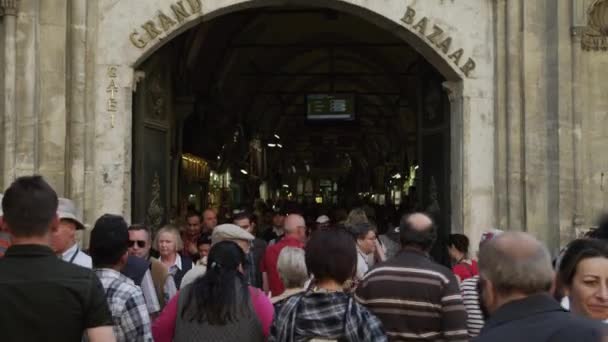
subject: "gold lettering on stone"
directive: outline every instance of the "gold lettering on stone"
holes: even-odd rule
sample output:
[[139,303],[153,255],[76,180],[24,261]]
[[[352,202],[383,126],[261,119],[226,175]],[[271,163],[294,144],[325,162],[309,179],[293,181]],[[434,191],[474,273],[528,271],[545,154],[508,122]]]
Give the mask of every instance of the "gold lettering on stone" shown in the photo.
[[[441,28],[435,25],[433,25],[433,33],[427,36],[427,39],[433,43],[435,43],[435,39],[439,36],[444,32]],[[447,52],[448,51],[444,52],[447,53]]]
[[108,77],[113,78],[117,77],[117,67],[113,66],[110,66],[108,69],[108,74],[107,72]]
[[112,98],[111,97],[108,101],[107,110],[110,112],[116,112],[117,110],[117,104],[118,104],[116,99]]
[[153,39],[159,36],[162,32],[157,29],[153,21],[150,20],[143,25],[142,26],[143,29],[147,32],[151,39]]
[[188,0],[189,6],[190,4],[191,13],[197,13],[202,11],[202,4],[200,0]]
[[464,54],[464,50],[461,48],[456,51],[448,56],[448,58],[453,60],[456,65],[459,65],[461,59],[463,54]]
[[145,47],[147,45],[147,41],[141,38],[140,34],[136,31],[134,31],[129,35],[130,40],[135,47],[140,48],[140,49]]
[[413,25],[413,29],[417,30],[421,33],[419,34],[425,35],[428,22],[428,18],[427,17],[423,17],[414,27]]
[[446,54],[448,53],[451,46],[452,40],[452,38],[450,37],[446,37],[439,45],[438,43],[438,48],[440,48],[444,54]]
[[111,123],[111,127],[114,127],[115,112],[117,112],[118,102],[116,99],[116,94],[119,89],[115,81],[117,77],[117,66],[109,66],[107,70],[107,75],[110,80],[110,82],[106,89],[106,92],[109,93],[109,97],[107,100],[106,110],[110,113]]
[[166,32],[172,27],[177,24],[175,21],[166,15],[161,11],[159,11],[158,18],[161,26],[164,31]]
[[476,66],[476,63],[470,57],[465,64],[461,67],[461,71],[468,77],[470,76],[470,72],[474,70]]
[[[116,85],[114,81],[114,79],[111,79],[110,85],[107,87],[106,92],[110,93],[110,98],[112,98],[112,100],[115,96],[115,94],[118,90],[118,88]],[[109,76],[112,77],[117,77],[115,76]]]
[[405,14],[401,20],[403,22],[406,24],[410,25],[413,24],[414,19],[416,14],[416,11],[412,8],[408,6]]
[[[409,27],[410,31],[423,35],[437,50],[441,54],[454,62],[454,63],[466,77],[470,77],[471,74],[476,67],[476,63],[472,58],[468,58],[466,63],[461,66],[460,64],[464,54],[464,49],[460,48],[456,48],[455,51],[451,51],[452,47],[453,39],[451,36],[444,36],[445,30],[441,27],[435,24],[427,17],[421,16],[421,19],[417,20],[417,12],[414,8],[407,6],[406,11],[400,21]],[[432,31],[427,36],[426,32],[429,25],[432,25]]]
[[175,17],[178,21],[179,23],[183,23],[184,22],[186,18],[190,16],[190,13],[187,12],[185,8],[184,9],[183,1],[179,1],[174,4],[171,5],[171,8]]

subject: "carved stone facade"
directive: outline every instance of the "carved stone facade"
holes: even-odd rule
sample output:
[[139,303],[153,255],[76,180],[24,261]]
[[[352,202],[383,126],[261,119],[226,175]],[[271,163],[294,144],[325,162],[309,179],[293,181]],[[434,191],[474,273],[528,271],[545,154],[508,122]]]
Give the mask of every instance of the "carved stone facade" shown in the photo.
[[[530,231],[549,243],[553,250],[593,223],[597,214],[608,207],[608,106],[607,0],[470,0],[464,1],[416,0],[292,0],[289,5],[320,6],[359,16],[389,30],[420,53],[445,77],[451,108],[451,189],[450,193],[452,230],[469,233],[474,246],[482,230],[492,227]],[[173,37],[203,22],[228,13],[265,6],[281,6],[285,1],[263,0],[53,0],[0,0],[0,80],[4,88],[0,100],[0,188],[6,187],[17,175],[43,173],[60,194],[75,199],[89,224],[104,212],[116,212],[131,217],[133,92],[141,75],[136,68]],[[155,88],[152,74],[144,84],[160,95],[150,103],[150,116],[161,120],[168,101],[160,84]]]
[[588,24],[584,31],[582,32],[583,36],[581,41],[583,49],[588,50],[601,50],[605,51],[608,50],[608,0],[595,0],[589,7],[587,12],[588,14]]

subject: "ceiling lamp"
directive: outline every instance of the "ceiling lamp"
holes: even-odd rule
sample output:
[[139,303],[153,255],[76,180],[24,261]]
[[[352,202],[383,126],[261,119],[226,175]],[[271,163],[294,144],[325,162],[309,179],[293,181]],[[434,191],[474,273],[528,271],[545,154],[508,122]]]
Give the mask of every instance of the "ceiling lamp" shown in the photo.
[[283,148],[282,144],[278,143],[280,144],[276,144],[277,147],[282,148]]
[[276,139],[280,139],[280,136],[278,134],[274,134],[274,136]]
[[248,175],[248,173],[245,169],[241,169],[240,172],[245,175]]
[[272,143],[268,143],[267,146],[272,148],[276,147],[276,144]]

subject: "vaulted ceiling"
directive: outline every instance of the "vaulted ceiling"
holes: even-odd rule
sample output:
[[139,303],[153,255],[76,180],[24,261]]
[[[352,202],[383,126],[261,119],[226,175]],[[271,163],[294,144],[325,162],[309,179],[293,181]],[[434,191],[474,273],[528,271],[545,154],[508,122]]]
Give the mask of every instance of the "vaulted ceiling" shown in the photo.
[[[285,8],[280,10],[272,9],[258,9],[222,16],[193,28],[170,42],[162,49],[170,49],[174,61],[166,61],[174,68],[173,79],[176,97],[191,96],[196,100],[195,113],[188,118],[185,126],[184,149],[214,161],[219,154],[224,165],[237,163],[246,157],[249,140],[257,136],[264,144],[278,134],[283,148],[275,150],[273,159],[277,168],[308,164],[321,173],[352,168],[364,173],[378,165],[412,163],[416,152],[416,111],[420,103],[420,81],[426,77],[440,78],[416,51],[389,33],[360,18],[325,9],[307,8]],[[356,95],[356,121],[347,123],[311,123],[306,121],[306,94],[348,93]]]

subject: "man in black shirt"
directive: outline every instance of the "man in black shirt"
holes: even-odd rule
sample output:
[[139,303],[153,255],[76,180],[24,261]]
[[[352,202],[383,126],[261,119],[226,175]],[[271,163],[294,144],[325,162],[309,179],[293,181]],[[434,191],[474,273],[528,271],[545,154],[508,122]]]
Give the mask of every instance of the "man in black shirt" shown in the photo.
[[7,250],[4,258],[0,260],[0,340],[5,341],[69,341],[80,342],[84,334],[91,342],[102,341],[115,341],[112,329],[112,319],[106,302],[103,288],[99,280],[91,270],[65,262],[57,258],[50,246],[51,232],[58,229],[59,220],[57,214],[58,199],[54,190],[39,176],[20,177],[6,190],[2,203],[3,215],[0,225],[12,234],[12,246]]

